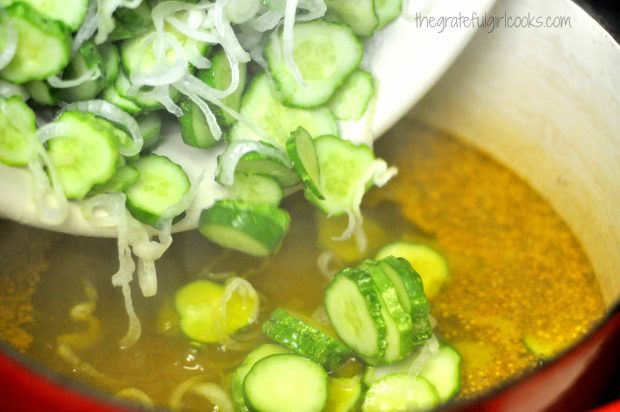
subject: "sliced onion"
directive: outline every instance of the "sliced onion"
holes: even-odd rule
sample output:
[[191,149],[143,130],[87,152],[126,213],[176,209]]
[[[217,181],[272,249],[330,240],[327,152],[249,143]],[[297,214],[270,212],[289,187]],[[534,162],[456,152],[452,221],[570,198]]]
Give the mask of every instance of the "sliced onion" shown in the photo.
[[146,92],[144,91],[139,92],[147,98],[156,100],[163,105],[166,110],[170,113],[178,117],[182,116],[183,112],[181,108],[175,103],[170,95],[170,88],[167,84],[163,86],[156,86],[151,90]]
[[126,388],[119,391],[115,394],[115,397],[140,403],[143,407],[151,408],[155,406],[151,398],[144,392],[136,388]]
[[[188,65],[189,61],[186,52],[176,37],[164,31],[155,31],[146,36],[143,42],[141,52],[141,56],[137,56],[140,63],[148,51],[153,51],[155,56],[156,62],[154,69],[148,72],[141,72],[137,70],[131,73],[130,78],[132,84],[139,86],[157,86],[168,85],[181,79],[188,71]],[[174,61],[170,62],[166,59],[169,51],[174,51]]]
[[61,185],[56,169],[52,163],[47,152],[41,143],[37,145],[36,154],[28,163],[28,167],[33,177],[33,186],[32,190],[33,198],[37,213],[40,219],[47,224],[56,225],[63,223],[66,219],[68,215],[69,207],[68,202]]
[[211,43],[212,44],[219,43],[219,37],[217,33],[210,31],[206,31],[191,27],[190,25],[182,21],[175,17],[169,17],[165,20],[181,33],[191,38],[201,42]]
[[133,117],[113,104],[103,100],[90,100],[68,104],[62,112],[74,110],[85,112],[89,112],[122,126],[129,132],[134,143],[128,147],[121,147],[120,152],[125,156],[133,156],[139,153],[143,145],[143,138],[138,124],[134,117]]
[[216,0],[213,12],[213,17],[216,30],[220,37],[220,41],[223,48],[233,55],[236,61],[241,62],[246,62],[250,61],[250,55],[240,45],[235,33],[225,15],[225,7],[228,0]]
[[282,54],[283,52],[285,62],[298,84],[302,86],[307,86],[300,71],[294,60],[293,49],[294,51],[294,27],[298,0],[287,0],[286,4],[282,34],[283,40],[283,47]]
[[357,187],[354,190],[349,207],[347,211],[348,219],[348,225],[344,232],[339,236],[332,240],[341,241],[349,239],[362,224],[363,220],[360,208],[363,195],[366,191],[366,186],[369,181],[378,187],[384,186],[390,179],[396,175],[398,171],[395,167],[388,167],[386,162],[381,159],[376,159],[368,168],[363,176],[359,180]]
[[2,39],[2,42],[0,42],[0,70],[10,63],[14,56],[17,50],[18,42],[18,37],[17,32],[14,27],[10,20],[6,19],[2,19],[2,23],[0,26],[0,39]]
[[332,268],[333,262],[336,261],[336,254],[332,251],[324,251],[318,256],[317,261],[317,266],[320,272],[327,280],[331,280],[337,272],[337,269]]
[[73,40],[72,49],[72,54],[75,54],[80,48],[85,41],[89,39],[93,36],[97,29],[97,1],[93,0],[89,2],[88,10],[83,22],[75,36]]
[[320,18],[324,16],[327,10],[327,6],[323,0],[299,0],[299,7],[307,11],[303,14],[297,17],[297,21],[309,21],[314,20]]
[[417,355],[409,367],[408,374],[412,376],[417,376],[424,365],[434,356],[439,352],[440,345],[438,340],[434,334],[433,334],[418,351]]
[[218,385],[214,383],[208,382],[208,378],[204,376],[195,376],[180,384],[174,391],[170,399],[169,405],[172,411],[179,411],[183,410],[182,400],[186,394],[191,393],[205,398],[213,405],[213,409],[222,412],[234,412],[233,403],[227,393]]
[[261,142],[250,140],[239,140],[231,143],[220,156],[217,171],[218,181],[225,186],[231,186],[234,182],[234,173],[238,163],[243,156],[249,153],[254,152],[260,153],[273,158],[277,159],[286,165],[291,165],[290,161],[282,151],[276,148],[268,146]]
[[197,94],[193,92],[191,88],[185,85],[185,83],[180,83],[175,86],[179,91],[185,95],[197,105],[200,109],[205,117],[208,126],[213,136],[216,141],[220,140],[222,133],[222,131],[218,123],[216,118],[211,109],[205,101],[200,98]]
[[86,82],[95,80],[101,77],[101,72],[98,67],[93,69],[89,70],[84,73],[79,77],[75,79],[64,80],[56,76],[48,77],[47,81],[52,87],[61,89],[64,88],[70,88],[78,86]]

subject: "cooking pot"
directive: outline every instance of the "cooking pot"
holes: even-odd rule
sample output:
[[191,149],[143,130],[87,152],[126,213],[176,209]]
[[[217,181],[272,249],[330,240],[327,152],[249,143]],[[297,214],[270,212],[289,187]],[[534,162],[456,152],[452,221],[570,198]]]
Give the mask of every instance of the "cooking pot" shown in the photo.
[[[582,8],[567,0],[506,0],[498,2],[488,16],[509,16],[521,18],[520,27],[497,26],[480,28],[470,45],[432,90],[410,113],[413,118],[459,136],[512,169],[543,196],[572,229],[591,261],[601,285],[608,314],[589,335],[554,361],[534,372],[518,378],[480,399],[453,405],[448,410],[463,411],[580,411],[593,407],[613,372],[619,375],[620,353],[620,215],[617,211],[620,193],[620,46]],[[0,410],[21,411],[129,411],[131,406],[61,377],[4,346],[0,358]],[[527,24],[533,16],[564,18],[564,28],[536,28]],[[608,407],[607,411],[620,411],[620,403]]]

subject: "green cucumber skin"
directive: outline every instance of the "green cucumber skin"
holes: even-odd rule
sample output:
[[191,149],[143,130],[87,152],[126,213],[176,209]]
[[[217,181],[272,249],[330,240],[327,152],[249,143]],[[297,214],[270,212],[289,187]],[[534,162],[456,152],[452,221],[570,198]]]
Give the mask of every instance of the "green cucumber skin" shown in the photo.
[[45,81],[41,80],[34,80],[26,83],[26,87],[31,98],[34,101],[38,104],[46,106],[53,106],[57,104],[60,100],[60,96],[58,91],[50,86]]
[[[345,277],[354,283],[363,297],[367,306],[377,331],[377,354],[371,355],[357,353],[357,355],[370,365],[375,365],[383,363],[387,344],[386,338],[387,332],[387,328],[385,320],[382,315],[381,310],[382,310],[380,298],[376,292],[372,278],[366,273],[355,268],[348,268],[337,274],[326,288],[325,293],[326,298],[335,282],[339,276]],[[353,346],[340,335],[336,326],[336,321],[330,313],[326,304],[326,310],[331,322],[342,341],[354,350]]]
[[[179,105],[183,113],[178,119],[181,130],[181,137],[186,145],[203,149],[208,149],[216,146],[218,142],[213,136],[210,130],[202,112],[195,103],[188,99],[184,99]],[[199,122],[199,126],[205,129],[202,133],[196,130],[196,122]],[[200,116],[197,120],[196,116]]]
[[120,54],[117,46],[113,43],[108,42],[98,46],[103,61],[104,69],[104,83],[103,87],[106,88],[112,86],[115,82],[120,72]]
[[[255,203],[238,200],[225,199],[216,201],[214,205],[202,212],[199,221],[199,231],[206,237],[212,241],[219,244],[218,239],[213,236],[209,229],[214,226],[224,225],[233,229],[241,231],[246,235],[264,245],[269,254],[273,254],[279,249],[286,234],[290,223],[290,216],[287,211],[266,203]],[[265,255],[257,255],[261,257]]]
[[312,326],[290,314],[282,308],[278,308],[271,314],[269,319],[263,325],[263,331],[266,336],[297,354],[304,356],[320,364],[328,370],[334,370],[352,356],[352,352],[346,346]]
[[[321,24],[333,26],[338,26],[344,29],[351,31],[352,38],[356,39],[357,54],[359,55],[356,62],[352,64],[350,70],[341,74],[339,80],[333,82],[333,89],[330,94],[326,96],[322,99],[313,103],[302,103],[294,101],[294,96],[286,94],[286,87],[276,74],[272,73],[273,90],[283,104],[288,107],[293,108],[305,109],[309,110],[322,108],[333,97],[346,81],[346,80],[359,66],[363,58],[363,46],[362,42],[358,40],[350,26],[338,23],[315,20],[313,21],[295,24],[295,27],[306,25],[314,25]],[[264,49],[265,58],[269,67],[278,67],[276,53],[272,51],[273,47],[271,47],[271,40]],[[279,62],[281,65],[286,63]],[[275,70],[270,71],[275,72]]]
[[[12,96],[5,99],[0,98],[0,162],[10,166],[20,167],[27,166],[35,152],[36,128],[36,119],[35,114],[20,96]],[[22,150],[15,151],[15,142],[9,138],[16,137],[21,140],[18,144]],[[17,109],[17,117],[15,113],[3,113],[7,109],[10,111],[11,106],[13,110]],[[13,132],[4,129],[5,124],[9,129],[14,129]],[[14,127],[17,122],[17,128]],[[23,124],[20,120],[24,120]]]
[[89,195],[95,195],[103,193],[114,193],[121,192],[137,181],[140,175],[139,171],[135,167],[128,165],[123,165],[117,169],[114,175],[106,182],[102,184],[96,185],[90,191]]
[[[395,324],[399,333],[398,352],[394,359],[388,359],[387,354],[385,359],[386,363],[393,363],[403,359],[411,352],[414,346],[414,333],[412,321],[410,314],[406,312],[401,305],[393,285],[391,281],[383,272],[376,261],[372,260],[366,260],[361,264],[360,268],[370,275],[383,305],[392,320]],[[388,341],[387,346],[389,351],[390,342]]]
[[143,146],[142,151],[149,151],[161,141],[162,135],[161,137],[162,120],[160,114],[154,111],[139,116],[136,119],[143,137]]
[[294,171],[284,164],[278,159],[264,156],[263,153],[251,152],[244,155],[239,161],[235,170],[238,173],[247,173],[262,174],[270,176],[276,179],[282,188],[290,187],[300,182],[300,178]]
[[[324,198],[320,191],[321,181],[317,155],[312,138],[306,130],[300,127],[292,133],[286,145],[286,151],[297,173],[300,177],[305,187],[315,196],[322,201]],[[302,139],[307,139],[307,143],[309,147],[308,153],[304,156],[300,153],[300,149],[298,143]],[[310,155],[310,165],[305,164],[304,158]],[[315,175],[308,170],[308,166],[315,171]]]
[[268,356],[276,354],[289,353],[288,349],[282,347],[274,344],[262,344],[247,355],[245,359],[237,368],[234,372],[231,379],[231,390],[236,412],[250,412],[245,402],[243,390],[243,383],[246,376],[256,362]]
[[[359,121],[368,109],[371,100],[376,94],[376,89],[375,80],[371,73],[358,68],[347,78],[342,86],[334,95],[330,100],[328,104],[330,108],[338,120],[349,121]],[[355,107],[347,106],[346,98],[348,93],[355,93],[354,97],[362,99],[355,101]],[[359,88],[353,89],[356,85],[351,83],[357,81],[364,81],[363,92],[367,90],[367,93],[360,93]],[[346,88],[353,88],[348,90]]]
[[[337,20],[351,27],[356,34],[361,37],[371,37],[379,25],[379,20],[375,6],[375,0],[326,0],[325,2],[329,13],[335,15]],[[367,8],[363,12],[367,13],[368,20],[358,18],[359,16],[352,15],[362,10],[363,7]]]
[[122,110],[132,115],[136,115],[142,112],[142,108],[138,106],[132,101],[123,97],[113,85],[103,90],[103,98],[107,101],[113,104]]
[[[230,69],[228,60],[225,53],[220,49],[212,55],[211,59],[212,67],[205,70],[198,70],[196,76],[206,84],[216,89],[223,90],[229,86]],[[246,85],[247,75],[247,65],[244,63],[239,63],[239,84],[237,90],[230,95],[220,99],[222,103],[231,109],[238,112],[240,107],[243,94]],[[220,108],[212,105],[212,109],[218,121],[222,125],[228,127],[235,123],[235,119]]]
[[[62,54],[59,58],[58,64],[53,67],[46,70],[40,70],[29,68],[24,74],[24,63],[22,54],[20,54],[19,45],[15,56],[11,62],[0,71],[0,77],[15,84],[22,84],[34,80],[43,80],[59,73],[69,62],[71,54],[71,36],[67,28],[64,24],[53,20],[49,20],[40,15],[36,10],[25,4],[17,2],[11,5],[4,10],[9,18],[22,19],[30,25],[36,27],[39,32],[43,32],[47,35],[57,39],[62,50]],[[45,56],[37,56],[41,58]],[[28,61],[30,56],[27,56]]]
[[403,1],[401,0],[374,0],[376,13],[379,20],[378,29],[382,29],[383,28],[398,18],[402,11]]

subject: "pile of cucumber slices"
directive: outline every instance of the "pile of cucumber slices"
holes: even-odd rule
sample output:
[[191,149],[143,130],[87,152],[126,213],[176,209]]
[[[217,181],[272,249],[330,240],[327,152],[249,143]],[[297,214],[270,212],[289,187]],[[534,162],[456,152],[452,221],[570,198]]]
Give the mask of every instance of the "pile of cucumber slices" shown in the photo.
[[279,206],[284,196],[302,189],[307,199],[330,216],[348,214],[350,224],[343,236],[348,238],[361,223],[360,203],[365,191],[372,185],[382,185],[395,173],[365,145],[356,145],[340,137],[338,121],[359,121],[370,109],[376,85],[372,75],[360,67],[364,55],[363,40],[391,22],[401,13],[401,0],[352,2],[340,0],[320,1],[170,1],[46,0],[0,0],[0,161],[10,166],[44,170],[55,190],[69,200],[78,201],[104,194],[124,194],[127,211],[141,223],[162,229],[183,218],[183,205],[189,205],[195,192],[183,165],[155,153],[159,142],[176,134],[163,133],[174,123],[184,143],[199,150],[219,150],[216,181],[227,189],[224,197],[202,212],[198,230],[217,244],[259,257],[277,252],[289,227],[289,214]]
[[[233,399],[238,411],[277,411],[339,412],[360,410],[364,412],[423,411],[434,408],[452,399],[459,392],[461,356],[451,347],[441,343],[434,337],[428,317],[429,308],[420,277],[405,259],[391,256],[378,260],[369,259],[354,267],[345,269],[336,275],[326,289],[324,305],[329,319],[329,326],[281,308],[275,310],[263,325],[263,333],[275,343],[263,344],[251,352],[233,374],[231,384]],[[351,368],[351,361],[355,358],[362,362],[363,368]]]

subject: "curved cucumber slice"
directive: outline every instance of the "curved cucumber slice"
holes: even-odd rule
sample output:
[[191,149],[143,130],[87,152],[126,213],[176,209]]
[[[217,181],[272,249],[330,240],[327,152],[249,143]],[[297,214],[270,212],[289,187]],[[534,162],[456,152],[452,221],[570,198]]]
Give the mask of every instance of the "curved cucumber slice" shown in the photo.
[[44,18],[36,10],[25,4],[19,2],[13,4],[6,9],[6,16],[1,17],[0,22],[7,18],[17,32],[18,42],[16,53],[10,63],[0,71],[0,77],[16,84],[22,84],[32,80],[42,80],[57,74],[66,66],[70,59],[71,51],[71,35],[62,23]]
[[237,173],[233,184],[229,189],[231,198],[254,202],[262,202],[271,204],[275,206],[279,205],[283,197],[283,190],[276,179],[267,175]]
[[34,113],[21,97],[14,96],[6,99],[0,99],[0,162],[4,163],[11,166],[26,166],[35,153],[37,143],[35,117]]
[[288,349],[278,345],[272,344],[263,344],[251,352],[250,352],[245,359],[233,373],[231,381],[231,390],[236,411],[241,412],[249,412],[245,402],[243,390],[243,383],[248,373],[256,362],[270,355],[278,354],[289,353]]
[[[216,89],[221,90],[227,89],[231,82],[232,78],[232,71],[227,57],[223,50],[219,50],[210,57],[211,64],[211,68],[198,71],[197,76],[201,80],[208,85]],[[233,110],[238,111],[240,107],[242,95],[245,88],[247,73],[247,65],[244,63],[239,63],[239,84],[236,90],[231,94],[221,99],[221,103]],[[217,106],[212,106],[212,109],[217,118],[219,123],[224,126],[229,126],[236,122],[234,118]]]
[[104,65],[104,78],[103,83],[106,88],[113,85],[118,76],[120,72],[120,54],[117,46],[113,43],[105,43],[98,46]]
[[20,2],[26,3],[35,9],[44,16],[49,19],[59,21],[63,23],[73,31],[77,31],[81,25],[87,12],[89,0],[20,0]]
[[205,149],[215,146],[218,142],[214,137],[208,124],[204,114],[200,108],[195,103],[188,99],[186,99],[179,105],[183,113],[178,119],[181,129],[181,136],[185,144],[195,147]]
[[191,282],[177,291],[175,297],[175,307],[180,316],[180,325],[184,334],[195,341],[206,343],[216,343],[237,331],[247,326],[255,321],[259,310],[259,300],[252,298],[241,292],[233,292],[225,302],[226,286],[202,279]]
[[430,299],[434,298],[439,292],[441,288],[450,275],[447,262],[440,253],[428,246],[421,244],[417,244],[405,242],[396,242],[383,247],[377,254],[377,258],[380,259],[390,255],[406,259],[419,275],[422,279],[424,287],[425,295]]
[[128,165],[124,165],[116,170],[115,174],[107,181],[102,184],[96,185],[91,189],[90,195],[105,193],[112,193],[121,192],[137,181],[140,175],[139,171],[134,167]]
[[375,10],[375,0],[325,0],[329,13],[334,15],[341,21],[350,27],[358,36],[365,37],[370,37],[379,25],[379,19]]
[[329,106],[338,120],[359,120],[367,110],[369,102],[375,93],[374,79],[371,74],[363,70],[359,69],[351,74],[343,85],[330,100]]
[[433,385],[437,393],[441,403],[446,403],[455,396],[459,391],[461,386],[460,379],[460,367],[462,360],[461,356],[451,347],[447,345],[444,345],[439,348],[439,352],[431,357],[422,368],[419,375]]
[[239,200],[221,200],[202,212],[199,223],[199,230],[207,238],[223,247],[240,251],[258,257],[266,256],[278,250],[289,227],[290,217],[286,211],[270,204],[264,203],[256,203]]
[[60,98],[59,94],[59,90],[51,88],[47,82],[40,80],[35,80],[27,83],[26,86],[32,100],[41,105],[51,106],[55,105],[59,102]]
[[114,125],[89,113],[75,112],[65,112],[56,120],[57,124],[65,130],[65,135],[51,139],[48,144],[48,150],[52,164],[55,166],[60,182],[68,199],[82,199],[91,189],[94,185],[104,183],[114,175],[120,160],[119,143],[114,133]]
[[390,278],[386,275],[378,264],[374,261],[367,260],[359,267],[371,276],[375,287],[381,300],[383,318],[385,319],[387,328],[387,344],[385,356],[385,362],[389,364],[399,361],[409,354],[413,348],[413,327],[411,317],[403,308],[400,303],[396,289]]
[[345,344],[369,364],[373,365],[383,363],[387,344],[386,338],[387,328],[382,312],[381,298],[376,290],[371,276],[361,270],[348,268],[336,275],[327,287],[325,293],[325,308],[336,332]]
[[162,120],[160,114],[156,112],[150,112],[136,118],[143,138],[143,150],[151,148],[159,142],[161,138],[161,134]]
[[104,89],[103,94],[104,99],[130,114],[137,114],[141,112],[142,108],[137,105],[132,101],[121,96],[113,85]]
[[369,147],[362,145],[357,146],[350,142],[334,136],[322,136],[315,139],[314,143],[321,173],[321,193],[325,199],[319,199],[310,191],[306,189],[305,194],[309,201],[316,205],[330,216],[344,214],[354,206],[356,201],[356,192],[361,186],[365,187],[368,182],[360,180],[369,178],[367,171],[375,159],[374,155]]
[[362,412],[381,412],[404,411],[412,412],[429,410],[439,405],[439,398],[435,390],[431,384],[423,378],[410,375],[406,373],[400,373],[398,374],[388,375],[372,384],[366,393],[362,408]]
[[306,188],[315,196],[320,199],[324,199],[320,191],[321,183],[320,171],[314,141],[308,132],[301,127],[292,133],[291,137],[287,143],[287,153],[292,162],[297,173],[301,178]]
[[[229,141],[242,140],[261,140],[284,148],[291,133],[300,127],[304,128],[313,137],[324,135],[338,135],[339,131],[334,116],[328,108],[321,108],[310,110],[290,108],[283,105],[274,95],[266,75],[262,73],[254,78],[243,97],[240,112],[245,117],[254,123],[259,130],[250,128],[241,122],[235,123],[227,137]],[[260,130],[267,134],[266,138]]]
[[393,21],[401,14],[403,0],[374,0],[376,13],[379,20],[379,24],[378,27],[379,29],[384,27]]
[[140,173],[140,178],[133,184],[126,189],[127,201],[127,207],[134,217],[144,223],[154,226],[163,218],[171,218],[175,216],[163,216],[167,210],[181,201],[190,188],[190,182],[188,176],[180,166],[164,156],[151,154],[137,160],[132,164]]
[[296,107],[309,108],[317,107],[327,102],[352,71],[360,64],[363,54],[362,44],[350,28],[344,25],[317,20],[294,25],[293,43],[293,59],[305,83],[301,85],[293,75],[285,58],[283,48],[283,37],[282,33],[271,38],[265,49],[265,57],[276,87],[277,95],[288,105]]
[[351,377],[342,377],[336,378],[330,377],[328,386],[329,394],[326,406],[324,412],[352,412],[357,410],[361,399],[362,390],[361,379],[359,375]]
[[244,382],[244,391],[246,400],[251,410],[275,412],[319,412],[324,409],[328,394],[328,376],[326,372],[321,366],[310,360],[301,356],[293,354],[275,354],[266,357],[256,362],[247,375]]
[[162,104],[156,99],[152,97],[140,90],[130,91],[131,84],[125,73],[120,69],[115,82],[114,85],[119,94],[126,99],[130,100],[140,107],[147,110],[154,110],[162,108]]
[[263,325],[263,331],[266,336],[285,347],[298,354],[306,357],[320,364],[328,370],[334,370],[348,359],[352,354],[350,350],[340,342],[307,323],[293,316],[283,309],[279,308],[272,313],[270,317]]

